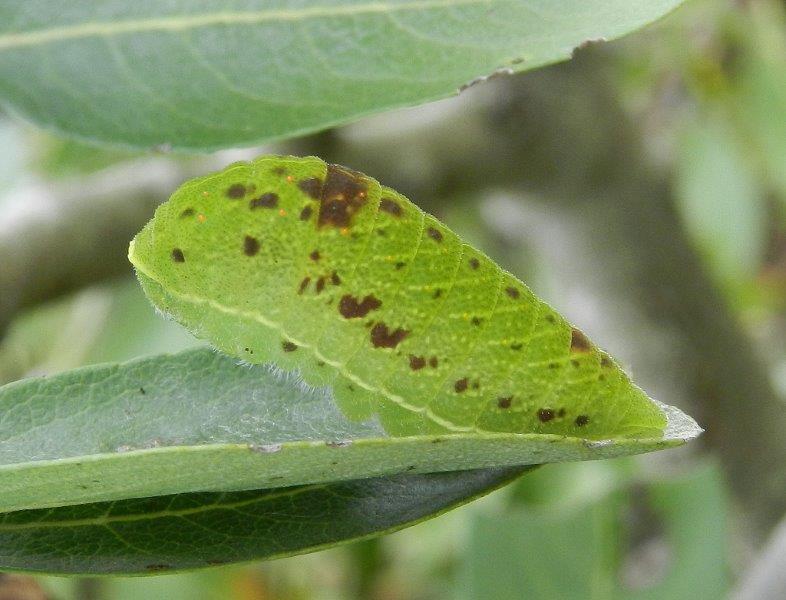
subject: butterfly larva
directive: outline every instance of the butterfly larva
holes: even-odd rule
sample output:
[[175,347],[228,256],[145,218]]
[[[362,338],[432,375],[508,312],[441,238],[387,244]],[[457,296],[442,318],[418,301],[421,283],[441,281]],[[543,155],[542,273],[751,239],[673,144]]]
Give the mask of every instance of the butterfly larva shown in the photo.
[[390,434],[418,434],[472,431],[557,434],[589,438],[658,436],[667,422],[660,408],[629,380],[613,361],[515,278],[397,192],[360,173],[313,158],[267,156],[185,184],[166,202],[132,243],[129,256],[149,297],[156,305],[222,351],[254,363],[271,362],[284,369],[299,369],[307,384],[333,384],[338,404],[353,419],[377,416]]

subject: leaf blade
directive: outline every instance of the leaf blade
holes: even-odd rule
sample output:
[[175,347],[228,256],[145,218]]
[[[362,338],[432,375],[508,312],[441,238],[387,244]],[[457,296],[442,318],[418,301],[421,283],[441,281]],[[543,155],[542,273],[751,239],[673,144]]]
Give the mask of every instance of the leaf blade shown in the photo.
[[428,475],[408,475],[303,487],[224,494],[189,494],[0,514],[0,566],[7,569],[63,574],[154,574],[208,567],[233,562],[274,559],[317,550],[394,531],[440,514],[496,489],[522,474],[526,467]]
[[[327,389],[305,389],[296,377],[275,375],[264,366],[248,367],[203,347],[176,354],[140,359],[128,363],[87,367],[42,379],[27,379],[0,388],[0,512],[201,491],[231,491],[324,483],[383,476],[597,458],[640,452],[676,445],[697,434],[697,430],[680,431],[661,438],[596,442],[547,436],[517,434],[391,437],[374,420],[354,421],[343,415]],[[685,416],[683,423],[689,427],[694,422]]]
[[[666,14],[682,0],[662,0],[633,3],[627,0],[562,3],[557,11],[547,3],[506,0],[409,0],[392,3],[332,0],[314,7],[288,0],[273,3],[255,2],[245,10],[186,3],[115,3],[98,14],[90,3],[76,3],[67,15],[53,15],[44,2],[8,2],[0,10],[0,98],[14,111],[39,124],[84,139],[146,148],[167,144],[176,149],[200,150],[258,143],[317,130],[375,112],[446,97],[467,84],[498,70],[520,71],[564,59],[585,40],[613,39]],[[272,58],[247,62],[246,56]]]

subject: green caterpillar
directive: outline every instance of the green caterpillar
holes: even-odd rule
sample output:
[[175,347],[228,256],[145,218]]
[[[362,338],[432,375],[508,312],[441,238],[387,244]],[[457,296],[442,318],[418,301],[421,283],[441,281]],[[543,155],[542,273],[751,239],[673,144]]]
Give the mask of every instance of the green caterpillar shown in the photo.
[[667,421],[660,407],[629,381],[621,368],[519,281],[397,192],[360,173],[310,157],[263,156],[249,163],[234,164],[221,172],[188,182],[175,192],[131,243],[129,256],[152,303],[222,351],[252,363],[272,363],[285,370],[298,369],[307,384],[333,386],[338,405],[353,419],[377,417],[391,436],[471,432],[540,433],[595,439],[618,437],[640,438],[661,436]]

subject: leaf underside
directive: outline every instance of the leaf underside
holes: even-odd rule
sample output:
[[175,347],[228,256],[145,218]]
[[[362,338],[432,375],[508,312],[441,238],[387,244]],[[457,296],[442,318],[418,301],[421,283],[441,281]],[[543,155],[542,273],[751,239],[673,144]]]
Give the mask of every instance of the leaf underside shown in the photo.
[[616,38],[659,18],[680,4],[682,0],[572,0],[555,3],[550,0],[388,0],[384,2],[333,0],[305,3],[294,0],[253,0],[238,6],[180,0],[163,3],[152,0],[102,2],[100,8],[85,0],[69,3],[69,11],[53,12],[47,0],[8,0],[0,4],[0,101],[35,123],[86,139],[145,148],[164,146],[179,149],[208,149],[251,144],[324,128],[362,115],[450,96],[464,86],[496,72],[518,72],[568,58],[574,48],[587,41]]

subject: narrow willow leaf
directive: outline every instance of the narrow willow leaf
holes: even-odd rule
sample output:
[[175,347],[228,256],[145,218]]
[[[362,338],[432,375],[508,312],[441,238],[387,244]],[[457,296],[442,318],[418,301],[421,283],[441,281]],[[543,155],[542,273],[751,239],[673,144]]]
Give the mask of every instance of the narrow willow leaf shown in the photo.
[[617,38],[660,17],[681,4],[681,0],[324,0],[250,0],[240,3],[139,0],[132,2],[116,0],[69,2],[68,11],[54,11],[48,0],[4,0],[0,5],[0,101],[36,123],[83,138],[141,147],[164,145],[182,149],[201,149],[250,144],[323,128],[364,114],[445,97],[491,74],[523,71],[568,58],[572,50],[586,41]]
[[309,385],[333,385],[339,407],[352,420],[378,419],[388,436],[539,434],[560,448],[580,440],[644,440],[664,442],[668,422],[667,411],[632,384],[616,363],[517,280],[398,193],[361,174],[314,158],[262,157],[253,162],[235,164],[219,173],[185,183],[132,242],[129,254],[147,294],[158,307],[224,352],[252,363],[272,362],[285,371],[297,369]]
[[527,468],[510,468],[426,475],[407,475],[330,484],[245,492],[187,494],[40,510],[21,511],[0,515],[0,568],[56,573],[115,574],[157,574],[167,571],[199,568],[234,562],[277,558],[321,549],[350,541],[397,530],[434,516],[489,492],[518,476]]
[[274,373],[266,366],[247,366],[203,347],[170,356],[158,356],[125,363],[86,367],[47,378],[27,379],[0,388],[0,512],[5,512],[192,492],[263,489],[352,480],[400,474],[414,474],[608,457],[678,444],[675,432],[662,438],[588,443],[581,439],[539,435],[503,434],[473,434],[391,437],[385,433],[376,418],[353,422],[341,413],[328,388],[307,388],[298,378]]

